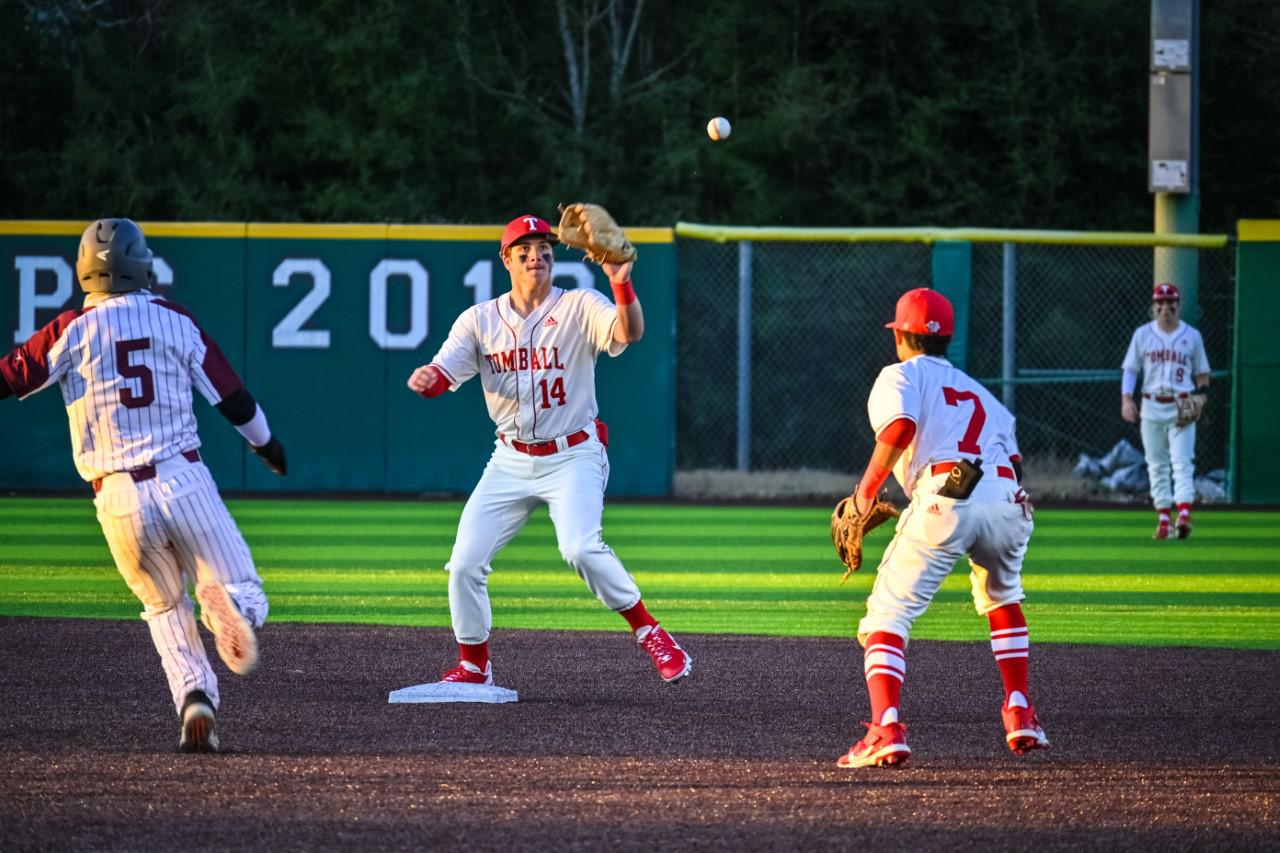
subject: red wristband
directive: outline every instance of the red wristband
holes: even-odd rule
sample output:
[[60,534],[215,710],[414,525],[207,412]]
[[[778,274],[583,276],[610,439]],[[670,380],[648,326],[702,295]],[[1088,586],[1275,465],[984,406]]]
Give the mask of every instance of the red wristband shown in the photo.
[[636,301],[636,294],[631,280],[620,283],[611,282],[615,303],[621,305],[627,305]]
[[858,505],[869,506],[874,502],[879,491],[892,472],[890,468],[883,468],[873,462],[868,464],[863,476],[855,492],[856,497],[855,504],[855,509],[861,511]]

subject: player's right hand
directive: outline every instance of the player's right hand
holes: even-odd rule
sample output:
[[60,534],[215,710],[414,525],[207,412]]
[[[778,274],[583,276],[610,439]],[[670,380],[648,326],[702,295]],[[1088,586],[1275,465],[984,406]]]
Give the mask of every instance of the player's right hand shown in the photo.
[[275,473],[282,476],[287,473],[287,464],[283,447],[277,437],[273,436],[266,445],[258,446],[250,445],[251,450]]
[[436,397],[447,388],[447,383],[440,371],[433,365],[429,364],[418,367],[411,375],[407,383],[409,388],[420,395],[426,397]]

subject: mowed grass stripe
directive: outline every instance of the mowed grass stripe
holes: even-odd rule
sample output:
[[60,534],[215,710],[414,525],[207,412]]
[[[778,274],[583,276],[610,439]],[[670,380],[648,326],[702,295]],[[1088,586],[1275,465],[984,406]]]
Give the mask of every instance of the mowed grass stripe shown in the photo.
[[[1024,574],[1035,642],[1118,643],[1280,649],[1280,528],[1273,513],[1201,510],[1190,541],[1157,543],[1150,540],[1150,513],[1123,509],[1041,510]],[[866,568],[840,587],[840,569],[829,543],[829,512],[823,508],[714,507],[616,503],[605,510],[605,536],[638,580],[653,611],[679,631],[800,636],[851,636],[889,531],[871,535]],[[228,502],[255,554],[272,600],[272,620],[448,626],[446,564],[462,503],[241,500]],[[135,619],[140,608],[114,570],[87,498],[0,499],[0,614]],[[496,627],[617,630],[621,622],[597,603],[560,555],[544,508],[498,558],[491,579]],[[973,613],[963,561],[948,579],[913,635],[925,639],[985,639],[985,620]]]

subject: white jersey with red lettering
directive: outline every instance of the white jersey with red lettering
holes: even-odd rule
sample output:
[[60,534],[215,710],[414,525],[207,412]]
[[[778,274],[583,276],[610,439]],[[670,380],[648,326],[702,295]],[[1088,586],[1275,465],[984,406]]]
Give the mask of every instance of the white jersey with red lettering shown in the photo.
[[58,381],[68,414],[75,465],[82,478],[89,482],[115,472],[137,469],[200,447],[192,401],[193,386],[213,405],[243,385],[219,348],[202,331],[188,311],[145,290],[121,294],[88,294],[83,309],[64,312],[13,353],[11,384],[19,397],[26,397]]
[[595,362],[602,351],[616,357],[627,345],[612,339],[618,308],[596,290],[552,288],[546,300],[525,319],[513,310],[509,294],[471,307],[459,317],[432,364],[442,371],[454,389],[477,374],[481,377],[489,413],[497,428],[494,453],[464,508],[448,565],[450,610],[455,637],[463,644],[487,642],[493,622],[487,582],[493,558],[522,528],[537,505],[547,504],[562,557],[575,569],[602,604],[618,612],[632,607],[642,598],[635,581],[602,537],[603,498],[609,474],[605,432],[596,426]]
[[1211,372],[1201,333],[1181,320],[1172,332],[1166,333],[1161,330],[1155,320],[1136,328],[1123,362],[1123,369],[1142,375],[1142,390],[1145,395],[1174,396],[1195,391],[1195,375]]
[[881,372],[868,399],[868,413],[871,425],[877,434],[896,419],[907,418],[916,424],[915,438],[895,465],[895,476],[909,496],[921,472],[932,463],[981,458],[987,470],[994,471],[997,466],[1009,466],[1011,457],[1019,454],[1014,432],[1015,421],[1010,412],[985,388],[944,358],[924,355],[885,367]]
[[513,310],[509,293],[471,307],[456,320],[447,339],[431,363],[441,370],[454,390],[473,376],[480,375],[489,414],[500,436],[525,442],[558,438],[589,427],[598,413],[595,388],[595,365],[600,352],[616,357],[627,345],[612,340],[617,308],[603,295],[590,289],[566,290],[553,286],[545,302],[524,319]]
[[1200,332],[1181,320],[1172,332],[1164,333],[1155,321],[1140,326],[1134,332],[1122,366],[1125,371],[1142,375],[1140,416],[1144,453],[1147,462],[1150,493],[1155,507],[1168,510],[1173,505],[1189,504],[1195,501],[1194,467],[1196,423],[1177,426],[1177,398],[1187,396],[1196,390],[1195,377],[1211,371]]
[[189,692],[204,691],[216,709],[220,701],[217,679],[199,635],[188,584],[213,581],[223,585],[252,629],[261,626],[268,614],[268,602],[248,548],[196,449],[200,445],[192,405],[193,386],[214,405],[243,385],[225,357],[186,310],[145,291],[87,294],[83,308],[64,312],[0,361],[0,373],[16,395],[25,398],[56,382],[60,385],[68,416],[76,465],[81,476],[93,483],[97,517],[118,570],[140,602],[179,714]]
[[[960,557],[969,556],[972,601],[979,615],[1024,599],[1020,572],[1033,526],[1029,500],[1017,481],[1010,457],[1018,455],[1013,416],[989,391],[944,358],[920,355],[882,369],[868,400],[869,421],[877,434],[896,419],[907,418],[916,424],[914,437],[894,468],[896,476],[911,500],[898,519],[894,537],[885,551],[858,632],[864,646],[869,635],[882,630],[906,638]],[[944,496],[951,462],[981,459],[983,475],[968,498]]]

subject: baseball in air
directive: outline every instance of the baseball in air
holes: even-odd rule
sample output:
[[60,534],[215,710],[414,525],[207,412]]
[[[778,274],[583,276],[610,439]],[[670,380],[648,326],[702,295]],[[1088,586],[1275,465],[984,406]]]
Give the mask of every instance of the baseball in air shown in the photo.
[[708,136],[714,141],[720,141],[729,137],[732,131],[730,122],[725,117],[715,117],[708,122],[707,129]]

